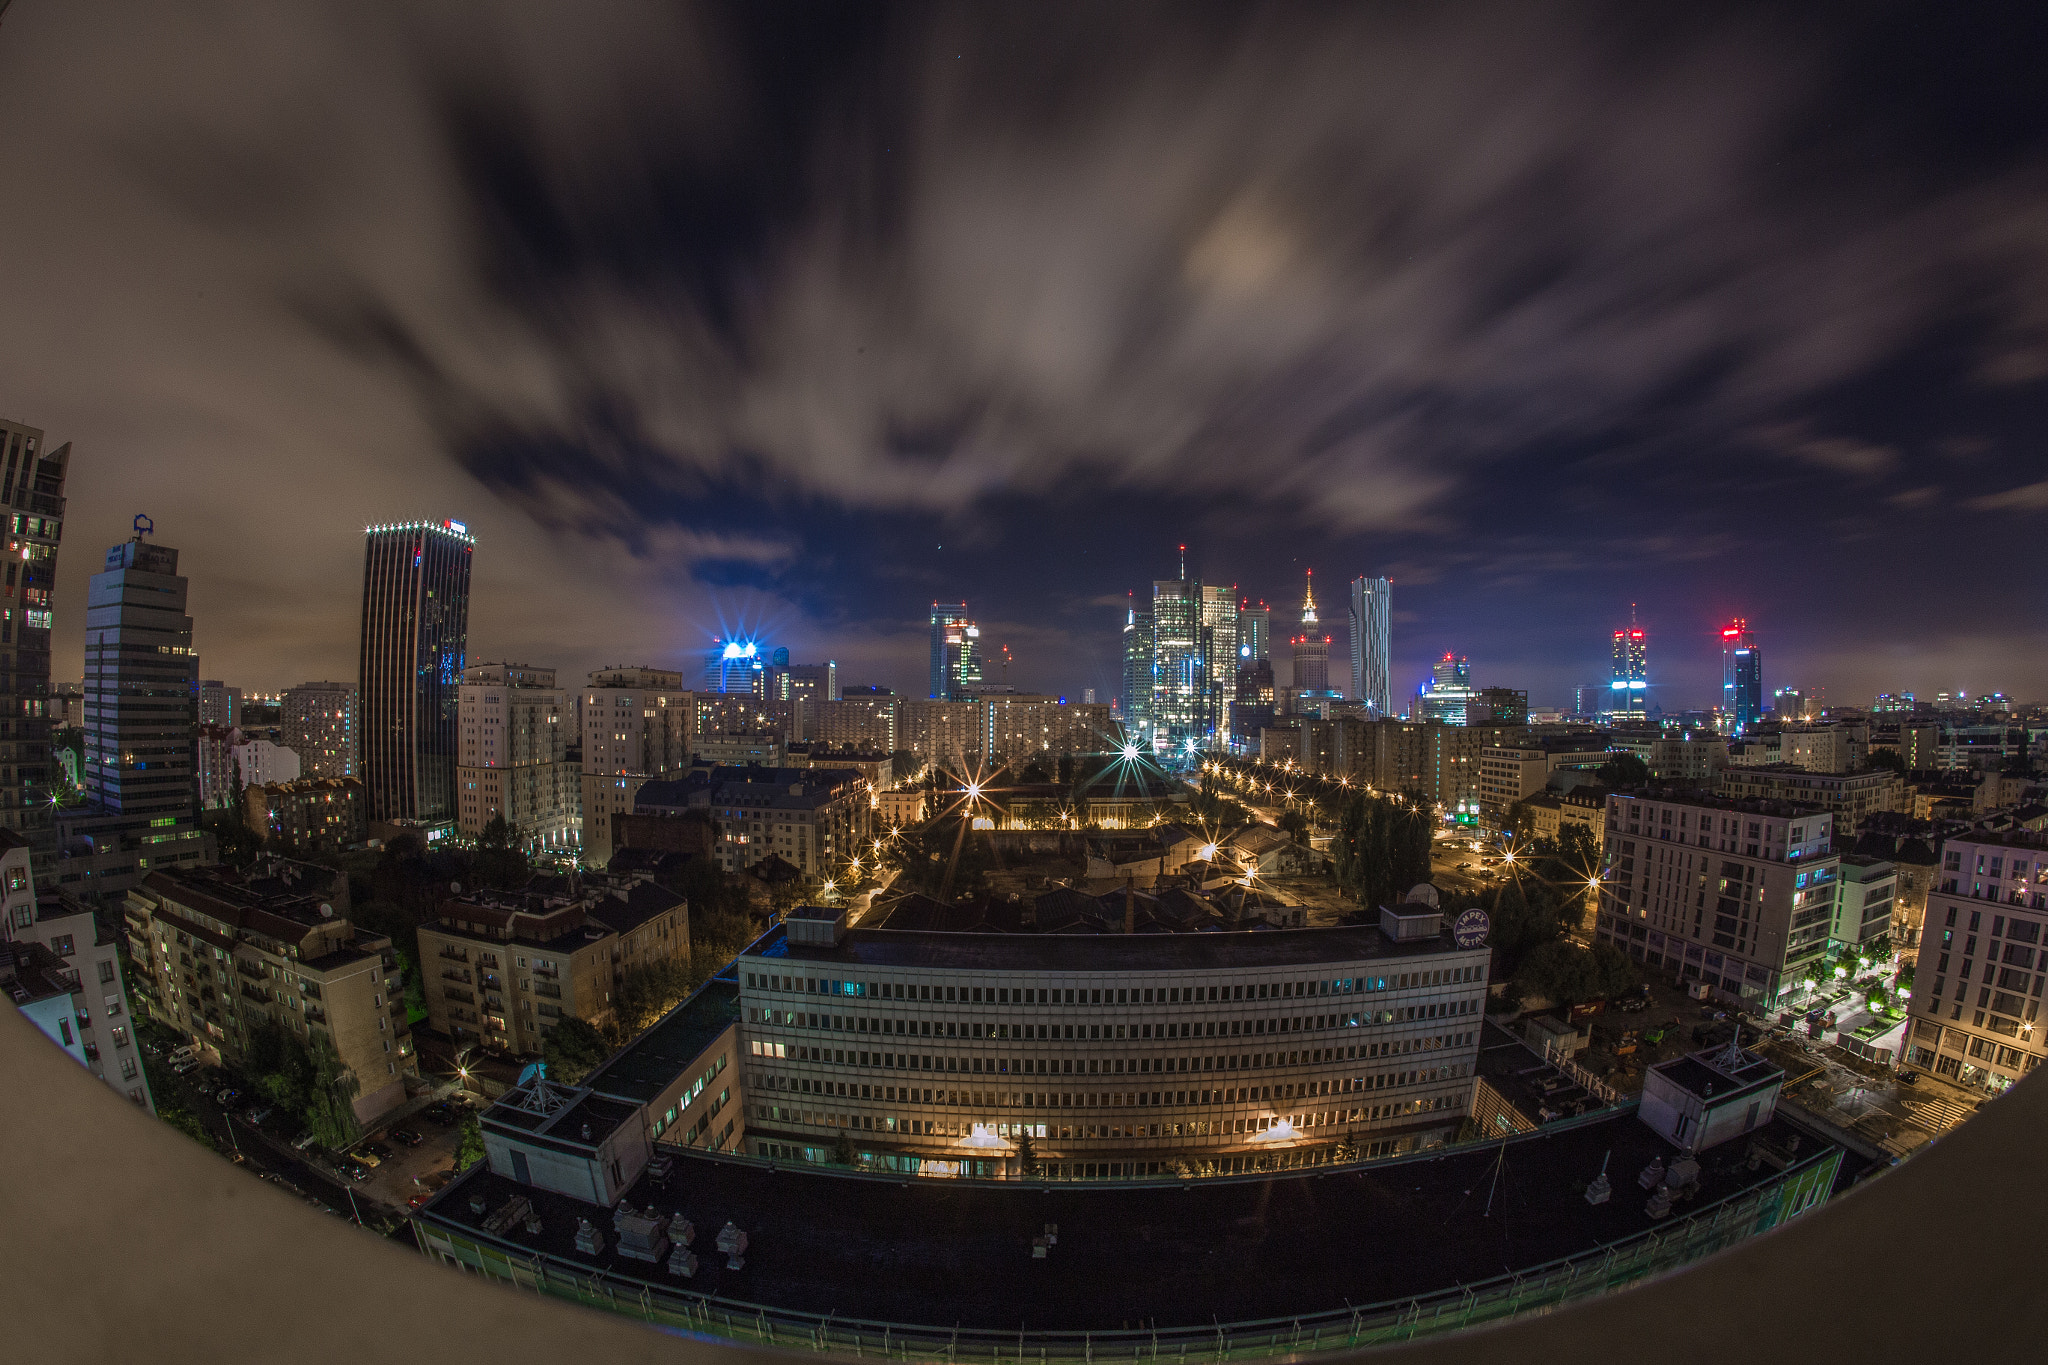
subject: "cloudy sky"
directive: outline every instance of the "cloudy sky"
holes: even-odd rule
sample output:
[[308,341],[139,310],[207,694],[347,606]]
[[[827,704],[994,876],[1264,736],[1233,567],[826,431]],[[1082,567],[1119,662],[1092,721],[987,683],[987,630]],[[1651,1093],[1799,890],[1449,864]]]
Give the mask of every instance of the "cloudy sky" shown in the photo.
[[1605,671],[1605,634],[1638,603],[1664,705],[1701,705],[1717,693],[1720,619],[1745,613],[1764,644],[1767,680],[1864,702],[1875,689],[1995,688],[2048,700],[2040,611],[2048,585],[2048,40],[2044,6],[1238,5],[549,5],[92,5],[16,0],[0,23],[0,413],[74,444],[55,674],[79,676],[85,577],[138,511],[184,552],[205,675],[260,689],[355,673],[364,523],[453,515],[479,534],[471,656],[558,664],[687,663],[720,628],[745,628],[862,681],[921,691],[928,603],[966,598],[1014,656],[1013,685],[1112,693],[1123,604],[1176,564],[1288,607],[1313,567],[1342,639],[1341,582],[1362,572],[1396,580],[1398,692],[1446,648],[1471,656],[1476,679],[1558,702]]

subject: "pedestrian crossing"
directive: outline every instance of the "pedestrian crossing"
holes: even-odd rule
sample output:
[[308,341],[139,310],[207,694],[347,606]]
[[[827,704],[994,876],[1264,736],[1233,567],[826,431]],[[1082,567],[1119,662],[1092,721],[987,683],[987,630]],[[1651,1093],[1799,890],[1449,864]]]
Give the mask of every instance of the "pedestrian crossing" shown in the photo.
[[1969,1107],[1946,1098],[1937,1097],[1924,1100],[1907,1101],[1906,1106],[1918,1127],[1937,1133],[1944,1132],[1966,1119],[1974,1111]]

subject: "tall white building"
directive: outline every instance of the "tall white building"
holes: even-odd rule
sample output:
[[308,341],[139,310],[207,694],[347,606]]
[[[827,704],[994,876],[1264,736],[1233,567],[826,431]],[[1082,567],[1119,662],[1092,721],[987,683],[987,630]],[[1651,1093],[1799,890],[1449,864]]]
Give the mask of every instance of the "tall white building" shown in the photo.
[[623,667],[594,671],[581,695],[583,722],[583,762],[581,778],[582,838],[585,860],[600,867],[609,862],[613,850],[612,815],[631,812],[639,786],[650,779],[677,777],[690,767],[695,739],[695,694],[683,688],[680,672],[639,667]]
[[563,849],[576,845],[580,831],[581,774],[565,758],[576,720],[572,694],[558,687],[554,670],[520,664],[492,663],[466,667],[459,693],[458,782],[457,823],[462,833],[474,839],[498,815],[518,829],[529,847]]
[[1375,717],[1391,715],[1391,582],[1385,578],[1360,577],[1351,581],[1350,624],[1353,697],[1364,702]]

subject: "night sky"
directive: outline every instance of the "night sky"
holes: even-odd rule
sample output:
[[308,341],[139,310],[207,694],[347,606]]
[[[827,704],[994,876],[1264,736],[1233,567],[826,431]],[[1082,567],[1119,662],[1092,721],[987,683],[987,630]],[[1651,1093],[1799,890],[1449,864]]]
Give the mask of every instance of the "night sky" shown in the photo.
[[1765,652],[1765,680],[1865,705],[1875,690],[1966,688],[2048,700],[2041,613],[2048,582],[2048,5],[1210,5],[382,5],[115,6],[16,0],[0,25],[0,413],[74,443],[54,675],[79,676],[86,577],[139,511],[185,556],[204,674],[257,690],[355,673],[364,523],[452,515],[479,534],[471,658],[681,665],[725,626],[842,663],[841,678],[923,693],[928,603],[966,598],[1016,658],[1012,686],[1115,692],[1123,605],[1176,563],[1291,612],[1312,566],[1344,666],[1343,583],[1362,571],[1395,579],[1397,695],[1445,648],[1470,655],[1476,683],[1525,687],[1540,706],[1606,674],[1606,635],[1639,602],[1658,702],[1675,710],[1717,697],[1721,618],[1746,614]]

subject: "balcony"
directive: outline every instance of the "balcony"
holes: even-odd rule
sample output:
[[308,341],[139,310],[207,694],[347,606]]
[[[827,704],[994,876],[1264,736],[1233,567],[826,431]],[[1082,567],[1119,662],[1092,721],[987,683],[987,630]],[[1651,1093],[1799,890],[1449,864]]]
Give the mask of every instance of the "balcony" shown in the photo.
[[467,963],[469,959],[467,952],[463,950],[444,947],[437,955],[443,959],[458,962]]
[[454,982],[464,985],[472,984],[472,976],[469,971],[450,968],[441,971],[441,978],[446,981]]
[[262,1004],[268,1004],[275,998],[270,991],[244,983],[240,988],[241,995],[247,999]]
[[323,1008],[308,1006],[304,1012],[306,1021],[310,1024],[325,1024],[328,1020]]
[[475,997],[473,993],[467,990],[444,988],[442,992],[444,999],[474,1005]]
[[558,985],[548,984],[537,981],[533,987],[532,993],[537,996],[555,999],[562,999],[562,991]]

